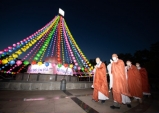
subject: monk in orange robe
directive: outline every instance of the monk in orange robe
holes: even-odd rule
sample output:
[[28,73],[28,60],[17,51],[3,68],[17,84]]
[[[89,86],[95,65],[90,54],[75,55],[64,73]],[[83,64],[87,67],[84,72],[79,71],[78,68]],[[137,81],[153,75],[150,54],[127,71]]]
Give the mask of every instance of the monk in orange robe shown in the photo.
[[102,101],[100,102],[102,103],[106,102],[104,101],[110,98],[108,98],[109,95],[108,86],[106,74],[106,68],[105,64],[101,62],[99,58],[96,58],[96,61],[97,65],[95,67],[95,72],[93,85],[94,89],[93,94],[93,100],[96,102]]
[[123,61],[119,59],[118,58],[117,54],[113,54],[112,57],[113,60],[111,68],[111,72],[113,76],[113,83],[112,87],[113,93],[114,102],[112,106],[110,106],[110,108],[115,109],[120,109],[120,104],[122,104],[122,95],[129,96],[130,96],[130,95],[128,91],[128,86],[126,78],[125,67],[125,65]]
[[143,96],[142,92],[142,88],[141,75],[136,66],[132,65],[131,61],[128,61],[126,62],[128,69],[127,73],[128,77],[128,88],[130,93],[135,99],[139,99],[140,103],[142,103],[142,94]]
[[139,71],[141,75],[142,89],[143,95],[151,96],[149,95],[151,95],[150,90],[150,88],[148,78],[147,72],[145,68],[141,68],[139,63],[136,63],[136,66]]

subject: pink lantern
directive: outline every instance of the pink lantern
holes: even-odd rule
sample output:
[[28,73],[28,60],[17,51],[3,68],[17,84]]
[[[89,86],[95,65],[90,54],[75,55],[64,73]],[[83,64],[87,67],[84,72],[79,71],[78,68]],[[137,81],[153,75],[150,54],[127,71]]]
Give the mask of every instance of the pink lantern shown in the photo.
[[76,60],[73,61],[76,63]]
[[10,46],[7,48],[11,50],[13,48]]
[[18,43],[17,41],[17,45],[20,45],[19,41]]
[[73,60],[75,60],[75,57],[73,57]]
[[78,64],[79,63],[75,63],[76,67]]
[[9,49],[4,49],[5,52],[9,51],[7,50]]
[[3,51],[0,51],[0,54],[3,54]]
[[78,67],[78,71],[79,70],[82,68]]
[[18,65],[18,66],[22,64],[22,61],[21,60],[17,60],[16,64]]
[[13,47],[16,47],[16,44],[13,44]]

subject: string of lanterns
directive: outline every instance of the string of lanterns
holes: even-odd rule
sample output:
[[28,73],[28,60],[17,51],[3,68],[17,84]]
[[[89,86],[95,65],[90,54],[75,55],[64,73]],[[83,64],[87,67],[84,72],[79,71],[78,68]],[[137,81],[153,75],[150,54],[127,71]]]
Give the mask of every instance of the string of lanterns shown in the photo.
[[[72,68],[76,71],[80,71],[80,70],[85,73],[90,72],[94,69],[93,68],[77,44],[72,35],[63,17],[58,15],[42,28],[37,31],[33,34],[19,42],[16,43],[0,52],[0,58],[1,56],[0,65],[0,71],[6,73],[12,73],[10,74],[20,73],[24,68],[30,64],[32,65],[39,64],[37,65],[42,65],[43,63],[43,59],[46,57],[44,56],[49,57],[49,55],[52,57],[56,55],[58,66],[59,68],[63,65],[66,67]],[[27,53],[23,59],[22,60],[18,59],[23,53]],[[11,67],[8,71],[4,70],[4,68],[10,65]],[[18,71],[14,72],[15,67],[20,67]],[[49,66],[49,62],[44,62],[45,66]]]

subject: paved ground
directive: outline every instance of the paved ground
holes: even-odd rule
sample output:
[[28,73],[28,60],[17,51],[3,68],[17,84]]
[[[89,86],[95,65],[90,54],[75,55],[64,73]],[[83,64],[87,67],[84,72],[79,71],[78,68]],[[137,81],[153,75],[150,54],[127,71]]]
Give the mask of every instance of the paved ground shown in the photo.
[[132,101],[132,107],[131,109],[126,106],[127,105],[122,105],[120,109],[116,110],[109,109],[113,102],[112,97],[111,95],[110,98],[105,104],[97,103],[92,101],[92,89],[84,89],[82,90],[77,90],[57,91],[7,91],[1,90],[0,93],[0,113],[159,113],[159,97],[158,99],[159,92],[155,91],[151,97],[147,98],[145,98],[143,104],[138,104],[140,103],[136,101]]

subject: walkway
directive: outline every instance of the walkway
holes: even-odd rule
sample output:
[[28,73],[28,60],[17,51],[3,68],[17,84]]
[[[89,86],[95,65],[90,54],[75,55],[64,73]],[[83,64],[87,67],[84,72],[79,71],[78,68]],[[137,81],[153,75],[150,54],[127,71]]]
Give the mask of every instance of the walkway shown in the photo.
[[0,93],[0,113],[155,113],[159,112],[159,92],[155,91],[151,97],[147,98],[145,98],[143,103],[139,105],[139,102],[132,101],[132,107],[131,109],[126,106],[127,105],[122,105],[120,109],[116,109],[114,110],[110,109],[110,105],[111,106],[113,101],[111,96],[109,100],[104,104],[98,103],[92,101],[92,89],[84,89],[80,90],[76,90],[58,91],[13,91],[1,90]]

